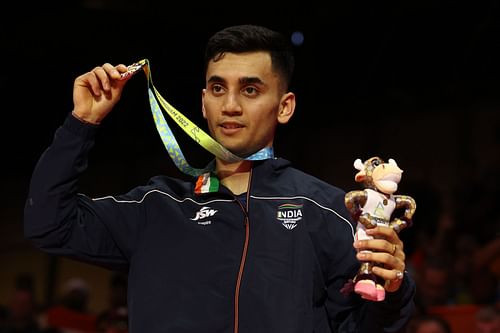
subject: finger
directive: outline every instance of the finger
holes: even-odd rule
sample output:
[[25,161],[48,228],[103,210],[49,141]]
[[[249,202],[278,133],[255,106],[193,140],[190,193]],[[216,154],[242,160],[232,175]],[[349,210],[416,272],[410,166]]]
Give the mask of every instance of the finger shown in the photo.
[[77,80],[77,82],[81,82],[80,85],[88,87],[91,91],[94,96],[101,96],[101,92],[102,88],[100,83],[94,71],[92,71],[80,76]]
[[380,266],[384,266],[387,269],[391,269],[404,270],[405,267],[404,260],[385,252],[369,252],[363,251],[356,254],[357,259],[361,261],[367,261],[372,262]]
[[401,285],[404,278],[404,271],[394,270],[390,271],[382,272],[373,272],[377,275],[379,273],[384,275],[384,278],[385,282],[384,287],[387,291],[392,292],[398,290]]
[[403,279],[404,274],[404,270],[394,269],[389,269],[377,266],[374,266],[372,270],[373,273],[378,276],[384,279],[385,280],[393,281],[394,280],[399,280]]
[[106,92],[110,90],[110,82],[108,74],[104,68],[102,67],[97,67],[92,70],[92,71],[96,77],[100,85],[102,90],[106,91]]
[[127,71],[128,69],[128,67],[127,66],[123,64],[120,64],[116,66],[116,69],[121,73],[123,73]]
[[359,251],[366,251],[364,250],[379,252],[385,252],[391,255],[400,257],[404,255],[403,248],[403,244],[404,243],[400,242],[396,244],[392,243],[387,240],[383,239],[373,239],[369,240],[359,240],[354,243],[354,247]]
[[369,229],[366,230],[366,233],[374,237],[387,239],[393,241],[393,243],[396,243],[396,240],[400,240],[398,235],[393,228],[388,227],[390,226],[381,225],[377,225],[376,227]]
[[390,244],[394,247],[393,248],[391,255],[396,258],[403,262],[405,262],[406,258],[406,255],[404,251],[404,246],[402,242],[398,245],[394,244]]
[[[386,226],[379,225],[377,227],[367,230],[367,234],[375,238],[379,239],[383,239],[389,242],[385,244],[384,248],[380,248],[380,250],[395,254],[397,250],[403,250],[404,245],[399,236],[397,232],[395,232],[393,228]],[[393,246],[395,245],[398,247],[397,249]]]
[[127,71],[126,70],[126,66],[122,65],[114,66],[108,63],[106,63],[102,66],[108,75],[108,77],[112,79],[113,80],[119,80],[121,77],[121,72]]

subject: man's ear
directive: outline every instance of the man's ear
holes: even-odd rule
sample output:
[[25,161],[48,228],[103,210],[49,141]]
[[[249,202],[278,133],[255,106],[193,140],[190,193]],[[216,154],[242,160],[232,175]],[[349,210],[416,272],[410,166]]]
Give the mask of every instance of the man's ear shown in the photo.
[[203,89],[202,92],[202,102],[201,100],[202,104],[202,112],[203,116],[206,120],[207,116],[206,118],[206,112],[204,104],[204,99],[206,91],[206,89]]
[[295,94],[288,92],[282,96],[280,103],[280,108],[277,117],[278,122],[281,124],[286,124],[290,119],[293,116],[296,104]]

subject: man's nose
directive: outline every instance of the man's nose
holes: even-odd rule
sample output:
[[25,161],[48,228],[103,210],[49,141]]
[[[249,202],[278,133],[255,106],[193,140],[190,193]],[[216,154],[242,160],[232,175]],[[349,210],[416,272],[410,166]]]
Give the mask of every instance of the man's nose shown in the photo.
[[239,95],[236,93],[230,93],[226,94],[225,99],[223,105],[222,112],[226,114],[236,115],[242,113],[242,109],[241,105],[239,101]]

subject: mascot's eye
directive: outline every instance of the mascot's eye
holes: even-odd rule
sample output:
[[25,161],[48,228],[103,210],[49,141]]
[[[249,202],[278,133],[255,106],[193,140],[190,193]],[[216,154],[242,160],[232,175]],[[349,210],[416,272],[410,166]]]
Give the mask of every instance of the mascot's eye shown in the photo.
[[382,162],[378,159],[376,159],[371,162],[371,163],[373,167],[376,167],[380,165],[381,163]]

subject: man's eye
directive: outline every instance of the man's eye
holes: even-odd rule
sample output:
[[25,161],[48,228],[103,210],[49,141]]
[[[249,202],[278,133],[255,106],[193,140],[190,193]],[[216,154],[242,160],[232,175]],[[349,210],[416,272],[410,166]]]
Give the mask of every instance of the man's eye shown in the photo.
[[245,94],[249,95],[253,95],[257,93],[257,89],[255,87],[249,86],[250,87],[245,87],[244,90]]
[[376,159],[371,162],[371,163],[373,167],[376,167],[381,164],[381,161],[378,159]]
[[222,91],[223,90],[221,86],[219,85],[215,85],[212,87],[212,91],[215,93],[218,93]]

